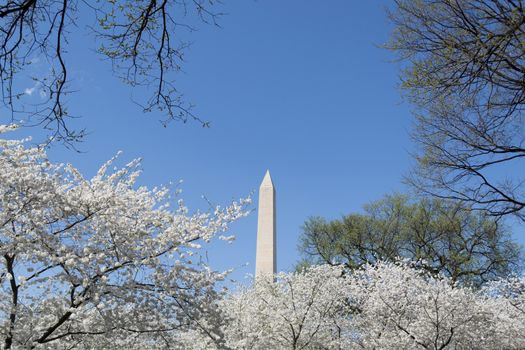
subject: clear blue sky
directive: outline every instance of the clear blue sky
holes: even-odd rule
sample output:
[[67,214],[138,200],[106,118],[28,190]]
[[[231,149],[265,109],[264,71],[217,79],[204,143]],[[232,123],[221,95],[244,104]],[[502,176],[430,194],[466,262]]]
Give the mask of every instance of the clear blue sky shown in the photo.
[[[412,120],[409,106],[402,101],[397,85],[400,67],[389,52],[378,47],[387,40],[391,29],[385,14],[389,1],[250,0],[226,0],[222,9],[229,14],[220,20],[221,29],[203,25],[190,38],[193,42],[178,82],[179,89],[197,106],[195,112],[211,122],[211,128],[203,129],[196,123],[173,123],[167,128],[161,127],[158,114],[144,115],[130,100],[130,89],[111,76],[108,64],[93,53],[94,41],[86,36],[72,34],[70,53],[66,57],[79,92],[68,99],[71,111],[84,117],[76,122],[92,133],[79,148],[86,152],[78,154],[55,146],[51,151],[52,160],[71,162],[90,177],[103,162],[122,149],[124,163],[136,157],[144,157],[142,183],[150,186],[184,179],[182,196],[192,209],[208,207],[201,194],[217,205],[246,195],[257,189],[266,169],[270,169],[277,190],[278,270],[290,270],[299,257],[296,249],[301,225],[309,215],[319,215],[331,218],[361,210],[362,205],[394,191],[406,191],[400,180],[409,170],[412,162],[409,153],[415,148],[408,136]],[[244,273],[253,273],[257,216],[255,212],[232,228],[238,239],[232,245],[219,241],[208,247],[210,263],[216,269],[239,268],[233,277],[241,280]],[[516,234],[524,242],[524,227],[515,227]]]

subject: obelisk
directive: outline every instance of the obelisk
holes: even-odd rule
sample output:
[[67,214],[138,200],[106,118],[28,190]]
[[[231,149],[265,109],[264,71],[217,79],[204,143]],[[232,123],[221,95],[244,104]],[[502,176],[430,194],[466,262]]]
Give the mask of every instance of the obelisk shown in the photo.
[[258,222],[257,233],[256,262],[255,275],[256,279],[263,275],[272,275],[276,273],[276,204],[275,200],[276,198],[275,189],[268,169],[259,188]]

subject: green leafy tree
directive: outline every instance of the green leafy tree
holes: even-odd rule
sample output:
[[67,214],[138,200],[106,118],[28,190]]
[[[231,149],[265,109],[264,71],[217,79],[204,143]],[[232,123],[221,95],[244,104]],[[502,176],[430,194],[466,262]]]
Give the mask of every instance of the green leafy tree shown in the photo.
[[400,257],[422,262],[423,267],[433,273],[441,273],[458,282],[477,285],[487,281],[506,276],[521,269],[520,261],[522,254],[521,247],[511,239],[509,232],[499,221],[491,217],[485,212],[473,211],[458,202],[447,201],[439,199],[424,199],[417,201],[402,195],[390,195],[365,206],[365,213],[347,215],[338,220],[328,221],[320,217],[311,217],[304,223],[299,248],[305,259],[299,266],[303,266],[307,263],[343,264],[352,269],[381,260],[394,261]]
[[416,171],[408,179],[418,190],[443,198],[456,199],[469,203],[473,208],[487,210],[494,216],[513,214],[525,221],[525,191],[523,173],[525,154],[525,119],[523,113],[525,105],[525,40],[525,10],[523,0],[397,0],[390,16],[395,26],[392,37],[387,47],[393,50],[403,62],[402,83],[406,95],[415,107],[416,121],[413,135],[419,146]]

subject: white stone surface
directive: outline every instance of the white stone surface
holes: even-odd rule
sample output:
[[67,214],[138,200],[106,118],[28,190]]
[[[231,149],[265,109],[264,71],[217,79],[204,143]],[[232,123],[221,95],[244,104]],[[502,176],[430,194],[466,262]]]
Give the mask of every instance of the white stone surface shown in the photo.
[[258,218],[257,239],[255,277],[263,275],[272,274],[276,274],[276,196],[275,189],[269,171],[267,171],[260,186],[259,193]]

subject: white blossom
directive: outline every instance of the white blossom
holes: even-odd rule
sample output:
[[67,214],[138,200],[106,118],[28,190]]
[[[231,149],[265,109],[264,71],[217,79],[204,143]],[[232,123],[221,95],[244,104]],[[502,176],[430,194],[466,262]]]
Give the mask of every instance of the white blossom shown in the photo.
[[225,298],[220,304],[222,315],[221,337],[210,343],[210,334],[193,330],[181,337],[191,350],[191,344],[206,344],[206,348],[253,349],[486,349],[521,349],[525,340],[525,283],[523,278],[504,280],[480,290],[459,286],[446,277],[429,275],[407,260],[396,263],[380,262],[350,273],[336,266],[315,266],[298,273],[282,273],[277,275],[275,283],[272,277],[257,281],[254,286],[244,287]]
[[[168,188],[158,187],[154,190],[136,186],[140,165],[138,159],[114,171],[116,157],[105,163],[92,179],[86,179],[71,165],[54,164],[48,160],[43,147],[27,147],[23,140],[0,140],[0,346],[7,348],[42,348],[57,349],[75,344],[77,348],[96,349],[158,348],[157,340],[164,342],[179,336],[180,329],[189,326],[213,310],[208,305],[218,298],[215,282],[224,278],[224,274],[213,271],[194,258],[191,266],[187,257],[198,254],[199,242],[208,241],[228,229],[228,224],[246,215],[245,199],[210,213],[191,213],[182,202],[175,211],[169,209],[170,193]],[[0,132],[9,131],[15,127],[1,126]],[[186,251],[186,257],[178,256]]]

